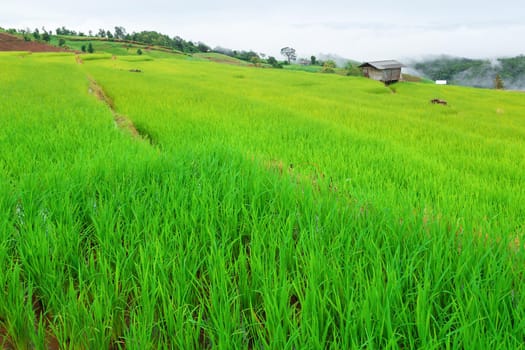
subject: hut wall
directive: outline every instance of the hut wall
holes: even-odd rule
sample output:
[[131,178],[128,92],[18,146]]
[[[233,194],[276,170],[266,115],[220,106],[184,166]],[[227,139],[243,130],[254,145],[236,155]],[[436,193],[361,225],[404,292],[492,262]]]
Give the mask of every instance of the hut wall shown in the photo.
[[370,78],[378,81],[382,81],[383,79],[383,72],[372,67],[366,67],[364,72],[366,76]]
[[399,81],[401,77],[401,68],[397,68],[395,69],[387,69],[383,71],[383,75],[381,79],[382,81],[386,82],[395,81]]

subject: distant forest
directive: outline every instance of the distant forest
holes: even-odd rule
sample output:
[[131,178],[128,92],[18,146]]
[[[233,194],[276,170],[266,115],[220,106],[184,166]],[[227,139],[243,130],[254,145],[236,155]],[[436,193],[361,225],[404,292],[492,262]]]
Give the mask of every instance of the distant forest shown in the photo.
[[509,58],[499,58],[494,60],[490,60],[447,57],[443,57],[419,62],[412,65],[418,72],[433,80],[446,80],[452,84],[477,87],[486,88],[495,88],[495,80],[499,77],[503,81],[503,85],[505,89],[525,90],[525,55]]

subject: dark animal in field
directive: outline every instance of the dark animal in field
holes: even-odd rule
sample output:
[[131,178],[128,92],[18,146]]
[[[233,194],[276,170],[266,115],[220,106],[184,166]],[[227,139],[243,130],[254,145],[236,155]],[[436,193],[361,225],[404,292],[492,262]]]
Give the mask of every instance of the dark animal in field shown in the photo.
[[142,71],[139,69],[130,69],[129,72],[141,73]]
[[432,104],[436,104],[447,105],[447,101],[439,99],[435,98],[437,99],[433,99],[430,101]]

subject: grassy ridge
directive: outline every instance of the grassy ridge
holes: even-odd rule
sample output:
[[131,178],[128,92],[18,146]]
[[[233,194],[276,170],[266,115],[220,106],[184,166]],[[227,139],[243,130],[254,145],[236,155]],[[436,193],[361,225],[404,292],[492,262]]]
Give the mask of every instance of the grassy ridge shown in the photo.
[[[523,231],[522,192],[523,140],[522,112],[525,107],[520,95],[410,84],[396,86],[396,93],[373,82],[362,79],[238,67],[182,59],[145,61],[93,60],[78,66],[73,57],[34,56],[1,56],[2,63],[10,66],[9,75],[0,76],[0,127],[0,268],[7,273],[0,275],[5,298],[0,298],[0,327],[9,343],[21,348],[58,341],[65,348],[219,348],[371,348],[518,347],[523,343],[523,246],[518,241]],[[125,114],[154,145],[136,141],[115,127],[109,109],[89,93],[88,74],[102,86],[120,114]],[[448,99],[450,107],[432,106],[427,100],[436,97]]]
[[125,56],[137,56],[138,49],[141,49],[143,53],[155,58],[169,58],[178,55],[187,55],[182,52],[174,49],[152,45],[143,44],[136,42],[119,41],[121,40],[114,41],[101,38],[85,37],[76,37],[62,36],[64,37],[53,36],[50,42],[51,45],[58,46],[60,38],[64,40],[64,46],[70,49],[81,53],[82,46],[87,47],[88,43],[91,43],[95,52],[100,53],[100,52],[114,55]]

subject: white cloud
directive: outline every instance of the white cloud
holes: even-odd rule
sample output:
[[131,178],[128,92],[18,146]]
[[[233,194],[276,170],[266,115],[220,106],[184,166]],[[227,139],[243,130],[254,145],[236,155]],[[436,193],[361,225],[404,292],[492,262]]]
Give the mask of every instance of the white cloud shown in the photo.
[[76,2],[56,0],[41,1],[26,0],[23,7],[13,1],[3,4],[0,13],[0,26],[20,28],[45,26],[49,30],[63,25],[69,28],[86,32],[90,29],[96,32],[99,28],[112,29],[116,25],[125,27],[128,31],[155,30],[174,36],[178,35],[188,40],[203,41],[210,45],[257,51],[280,57],[279,52],[282,46],[294,46],[302,57],[320,53],[332,53],[360,60],[413,57],[430,54],[446,54],[473,57],[489,57],[521,54],[524,49],[517,44],[516,38],[525,37],[525,25],[522,20],[523,6],[521,0],[505,0],[482,4],[477,0],[442,0],[432,7],[426,2],[413,0],[361,2],[335,0],[309,2],[305,0],[250,2],[236,0],[212,1],[173,1],[151,0],[147,2],[94,0],[87,2]]

